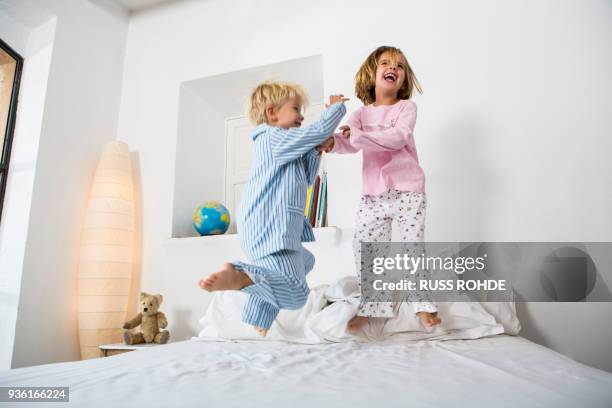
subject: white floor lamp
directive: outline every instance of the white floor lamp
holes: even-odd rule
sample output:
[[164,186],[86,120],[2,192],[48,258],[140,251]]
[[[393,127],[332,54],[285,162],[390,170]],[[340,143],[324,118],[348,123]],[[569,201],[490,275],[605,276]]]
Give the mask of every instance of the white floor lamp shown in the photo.
[[99,344],[120,342],[122,337],[122,326],[125,321],[132,274],[134,228],[134,209],[132,172],[129,152],[126,144],[118,141],[111,141],[105,147],[96,171],[91,189],[82,235],[78,279],[78,287],[79,307],[78,316],[81,359],[100,357]]

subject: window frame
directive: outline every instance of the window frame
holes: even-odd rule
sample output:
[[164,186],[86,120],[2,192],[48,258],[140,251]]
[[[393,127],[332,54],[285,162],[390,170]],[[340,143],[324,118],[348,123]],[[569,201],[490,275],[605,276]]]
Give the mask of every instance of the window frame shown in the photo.
[[7,184],[12,146],[13,143],[19,95],[20,83],[24,60],[22,56],[12,49],[5,41],[0,38],[0,48],[16,61],[16,65],[8,111],[7,124],[4,130],[3,143],[0,148],[4,150],[0,152],[0,224],[2,220],[3,207]]

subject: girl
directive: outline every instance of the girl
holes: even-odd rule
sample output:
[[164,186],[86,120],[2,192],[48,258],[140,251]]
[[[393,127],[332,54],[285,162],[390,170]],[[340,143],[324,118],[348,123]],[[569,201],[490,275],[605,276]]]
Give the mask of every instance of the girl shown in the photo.
[[[394,218],[399,225],[402,242],[423,242],[426,201],[424,189],[425,175],[419,164],[413,134],[417,111],[415,103],[410,100],[413,90],[423,92],[401,49],[382,45],[369,55],[356,74],[356,95],[365,105],[350,115],[348,124],[339,128],[342,133],[328,139],[318,149],[322,151],[337,153],[355,153],[361,150],[363,154],[363,190],[358,212],[353,246],[357,273],[361,284],[361,258],[362,242],[391,242],[391,226]],[[393,317],[395,311],[392,302],[362,302],[357,314],[348,322],[348,330],[352,332],[360,330],[368,321],[369,317]],[[413,307],[424,326],[431,327],[440,323],[435,305],[427,300],[424,293],[417,293]]]

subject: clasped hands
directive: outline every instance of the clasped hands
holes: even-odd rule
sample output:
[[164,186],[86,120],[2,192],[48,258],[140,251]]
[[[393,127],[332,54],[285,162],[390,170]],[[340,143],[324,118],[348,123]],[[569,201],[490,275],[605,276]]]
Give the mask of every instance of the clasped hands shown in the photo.
[[[329,153],[333,148],[335,143],[334,141],[334,137],[332,136],[327,139],[322,143],[316,147],[317,151],[321,153],[322,152]],[[351,138],[350,137],[350,130],[349,126],[345,125],[344,125],[339,128],[341,132],[343,137],[347,139]]]

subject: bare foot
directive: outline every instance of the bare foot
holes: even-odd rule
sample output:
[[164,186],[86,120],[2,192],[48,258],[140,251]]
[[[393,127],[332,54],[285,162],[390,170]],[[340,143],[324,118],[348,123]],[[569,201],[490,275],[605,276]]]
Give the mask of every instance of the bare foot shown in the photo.
[[199,286],[203,289],[208,291],[231,290],[239,290],[254,283],[252,281],[244,272],[238,270],[230,263],[224,263],[219,271],[213,273],[205,279],[201,279],[199,282]]
[[364,316],[354,316],[347,324],[347,330],[351,333],[355,333],[361,330],[368,322],[368,317]]
[[268,330],[255,326],[254,325],[255,330],[263,337],[266,337]]
[[422,324],[426,327],[432,327],[441,323],[441,319],[437,317],[437,313],[422,312],[418,312],[417,315],[418,315],[420,319]]

